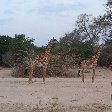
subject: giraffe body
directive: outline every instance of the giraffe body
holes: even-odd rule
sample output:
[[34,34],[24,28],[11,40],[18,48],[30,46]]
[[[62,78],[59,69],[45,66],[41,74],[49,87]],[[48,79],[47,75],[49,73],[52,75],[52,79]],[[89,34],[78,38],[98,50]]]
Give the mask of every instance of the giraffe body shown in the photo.
[[99,46],[95,54],[89,59],[85,60],[81,63],[80,70],[78,72],[79,76],[83,77],[82,78],[83,83],[84,81],[84,70],[88,69],[92,69],[93,71],[92,78],[92,82],[94,82],[95,73],[95,69],[97,65],[97,62],[101,54],[103,48],[105,48],[105,46],[103,44]]
[[30,69],[29,76],[29,83],[32,82],[33,73],[35,69],[35,67],[41,67],[42,69],[42,73],[43,71],[42,75],[44,84],[45,82],[46,71],[49,59],[49,55],[51,51],[53,44],[57,42],[56,38],[55,40],[53,36],[53,39],[50,40],[44,53],[42,53],[39,57],[38,55],[33,59],[31,59]]

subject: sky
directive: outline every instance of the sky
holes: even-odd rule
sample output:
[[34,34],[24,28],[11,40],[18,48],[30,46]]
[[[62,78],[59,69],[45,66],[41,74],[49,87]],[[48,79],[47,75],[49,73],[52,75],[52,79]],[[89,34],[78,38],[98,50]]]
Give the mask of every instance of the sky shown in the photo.
[[48,40],[49,40],[53,37],[56,37],[54,38],[58,39],[66,33],[70,32],[73,30],[74,26],[76,20],[79,15],[84,13],[91,14],[96,17],[97,16],[103,14],[105,11],[105,6],[104,8],[105,0],[0,0],[0,35],[6,35],[13,36],[16,34],[24,34],[28,37],[36,39],[34,43],[38,46],[44,45],[47,44]]

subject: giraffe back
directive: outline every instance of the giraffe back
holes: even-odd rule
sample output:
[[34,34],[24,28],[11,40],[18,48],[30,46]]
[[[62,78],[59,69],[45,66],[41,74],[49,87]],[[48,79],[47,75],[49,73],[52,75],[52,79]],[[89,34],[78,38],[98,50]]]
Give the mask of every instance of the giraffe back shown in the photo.
[[87,68],[91,68],[89,69],[94,68],[97,66],[97,62],[102,52],[102,50],[104,47],[104,45],[100,45],[93,56],[89,59],[83,61],[82,63],[82,67]]

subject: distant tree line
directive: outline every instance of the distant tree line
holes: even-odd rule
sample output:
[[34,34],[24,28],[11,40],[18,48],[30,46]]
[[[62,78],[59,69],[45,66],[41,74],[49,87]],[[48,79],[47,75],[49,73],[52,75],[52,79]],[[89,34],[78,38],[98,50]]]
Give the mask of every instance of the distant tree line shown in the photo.
[[26,38],[24,34],[17,35],[16,33],[15,37],[6,36],[4,35],[0,36],[0,65],[7,66],[13,66],[15,62],[16,63],[22,63],[24,59],[24,58],[28,57],[36,52],[37,48],[33,43],[34,39],[31,39],[27,37]]
[[[92,17],[92,15],[84,14],[79,15],[75,24],[73,31],[65,34],[64,36],[60,37],[59,43],[56,44],[52,49],[49,61],[51,65],[55,65],[59,66],[66,65],[72,66],[73,65],[78,65],[83,60],[91,57],[94,53],[97,47],[100,43],[105,43],[108,47],[102,53],[101,57],[98,62],[99,66],[106,66],[108,67],[112,62],[112,0],[107,0],[107,3],[105,4],[106,10],[104,14],[97,17]],[[0,36],[0,65],[5,66],[13,66],[16,64],[27,64],[26,61],[27,60],[32,57],[38,54],[38,56],[42,52],[44,51],[46,46],[38,47],[33,43],[34,41],[35,40],[28,37],[27,37],[23,34],[16,34],[14,37],[3,35]]]

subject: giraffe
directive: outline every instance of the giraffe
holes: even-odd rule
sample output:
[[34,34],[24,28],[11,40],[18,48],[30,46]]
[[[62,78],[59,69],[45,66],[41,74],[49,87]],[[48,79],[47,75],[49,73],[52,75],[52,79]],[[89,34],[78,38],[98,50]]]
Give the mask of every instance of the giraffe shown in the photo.
[[94,55],[89,59],[82,61],[80,68],[78,72],[78,76],[81,76],[82,78],[83,83],[84,81],[84,70],[87,69],[92,69],[93,70],[92,79],[92,84],[94,81],[95,73],[95,69],[97,65],[97,62],[102,52],[102,49],[107,47],[103,44],[101,44],[98,48]]
[[32,82],[33,74],[35,67],[38,66],[36,67],[41,67],[42,69],[43,74],[42,72],[43,81],[45,84],[45,80],[47,65],[48,65],[49,57],[53,44],[57,43],[58,42],[55,38],[54,40],[54,36],[53,39],[52,39],[49,41],[47,46],[45,52],[40,55],[40,57],[38,54],[35,58],[31,59],[30,60],[30,65],[29,78],[29,83]]

